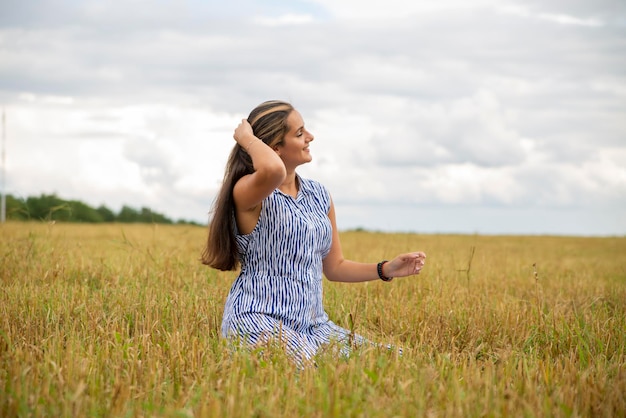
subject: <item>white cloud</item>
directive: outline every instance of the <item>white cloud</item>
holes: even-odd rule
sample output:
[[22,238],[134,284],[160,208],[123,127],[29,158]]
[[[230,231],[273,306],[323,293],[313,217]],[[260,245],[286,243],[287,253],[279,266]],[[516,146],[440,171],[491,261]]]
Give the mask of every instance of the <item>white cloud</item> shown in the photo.
[[314,17],[310,15],[292,14],[286,14],[276,17],[268,17],[260,16],[253,18],[253,22],[263,25],[270,26],[297,25],[305,24],[310,23],[314,21]]
[[511,14],[526,18],[537,19],[564,25],[576,25],[592,27],[597,27],[602,26],[605,24],[603,20],[595,17],[587,17],[583,18],[562,13],[541,13],[533,12],[526,6],[518,4],[509,4],[498,7],[500,11],[506,14]]
[[434,2],[417,2],[402,0],[388,0],[383,3],[373,0],[312,0],[323,5],[334,16],[339,19],[374,19],[376,20],[394,18],[402,18],[413,15],[424,14],[444,13],[452,11],[476,9],[495,6],[502,1],[492,0],[475,0],[471,1],[457,0],[441,0]]
[[[456,208],[473,208],[465,230],[494,231],[487,220],[499,218],[502,232],[508,215],[518,220],[522,209],[558,221],[557,213],[618,213],[626,210],[625,191],[626,84],[622,29],[625,7],[616,1],[465,1],[417,2],[325,1],[262,4],[249,0],[237,2],[175,5],[138,3],[86,2],[72,5],[42,0],[33,13],[18,5],[0,18],[0,98],[8,113],[8,191],[26,196],[47,191],[97,204],[148,206],[172,216],[203,220],[219,185],[236,123],[258,103],[273,98],[292,100],[317,138],[311,147],[315,162],[302,168],[302,174],[322,180],[333,193],[341,226],[427,228],[411,214],[435,215],[423,208],[441,208],[437,213],[455,213]],[[604,215],[604,221],[588,226],[588,233],[601,233],[626,231],[626,219]],[[586,232],[570,222],[575,217],[563,214],[563,226],[529,222],[528,232],[541,225],[544,230]],[[461,220],[444,228],[431,224],[432,230],[464,229]],[[480,209],[492,217],[480,217]]]
[[565,24],[587,26],[595,27],[597,26],[601,26],[604,24],[601,20],[594,18],[579,18],[572,16],[560,14],[554,14],[542,13],[537,16],[541,19],[544,19],[549,21],[553,21],[560,24]]

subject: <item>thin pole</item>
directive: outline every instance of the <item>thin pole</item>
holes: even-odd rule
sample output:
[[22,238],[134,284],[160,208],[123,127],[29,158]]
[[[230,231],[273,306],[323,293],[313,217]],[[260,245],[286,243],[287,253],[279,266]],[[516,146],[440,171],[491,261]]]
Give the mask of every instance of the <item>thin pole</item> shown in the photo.
[[0,208],[0,222],[3,223],[6,221],[6,192],[5,188],[6,168],[6,149],[5,145],[6,141],[6,115],[5,110],[3,107],[2,120],[2,184]]

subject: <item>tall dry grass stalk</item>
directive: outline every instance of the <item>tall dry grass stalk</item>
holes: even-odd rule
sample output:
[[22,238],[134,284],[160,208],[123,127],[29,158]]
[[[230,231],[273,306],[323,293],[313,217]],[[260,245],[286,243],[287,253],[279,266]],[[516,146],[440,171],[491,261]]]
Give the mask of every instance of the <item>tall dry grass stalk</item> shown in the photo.
[[235,274],[217,272],[200,265],[199,257],[206,229],[188,226],[24,224],[10,223],[0,226],[0,416],[305,416],[309,417],[406,416],[626,416],[626,238],[504,237],[395,234],[348,232],[341,234],[346,257],[371,262],[417,248],[428,252],[427,265],[419,277],[352,285],[325,282],[325,305],[332,320],[375,341],[391,343],[403,347],[403,356],[371,348],[358,350],[348,359],[336,358],[329,349],[319,355],[316,368],[297,370],[281,350],[271,347],[253,352],[233,351],[219,336],[222,307]]

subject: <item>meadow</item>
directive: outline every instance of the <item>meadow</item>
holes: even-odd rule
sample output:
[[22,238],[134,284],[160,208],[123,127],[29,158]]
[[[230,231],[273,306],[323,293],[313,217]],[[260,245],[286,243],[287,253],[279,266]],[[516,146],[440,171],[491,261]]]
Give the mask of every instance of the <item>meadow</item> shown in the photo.
[[345,257],[373,263],[405,251],[420,250],[427,252],[427,264],[419,276],[358,284],[324,283],[325,308],[333,321],[374,341],[402,346],[404,355],[369,347],[356,349],[349,358],[337,358],[330,349],[319,354],[315,367],[299,370],[276,346],[254,351],[233,351],[219,335],[223,304],[236,273],[216,271],[200,264],[199,256],[207,234],[204,227],[177,225],[7,223],[0,226],[0,417],[100,417],[280,417],[502,417],[626,417],[626,238],[393,234],[359,231],[341,233]]

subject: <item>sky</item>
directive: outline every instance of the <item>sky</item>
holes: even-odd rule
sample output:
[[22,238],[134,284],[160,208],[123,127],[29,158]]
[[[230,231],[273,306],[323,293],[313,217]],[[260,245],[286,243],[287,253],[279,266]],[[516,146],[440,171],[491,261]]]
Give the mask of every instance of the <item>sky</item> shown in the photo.
[[123,206],[148,207],[169,217],[206,223],[222,178],[235,127],[257,104],[270,99],[288,100],[299,110],[315,139],[311,145],[312,162],[297,169],[301,176],[321,181],[332,194],[340,230],[359,228],[389,232],[618,236],[626,235],[626,3],[622,0],[440,0],[436,2],[348,0],[205,0],[0,0],[0,104],[6,115],[4,192],[23,198],[44,193],[118,210]]

